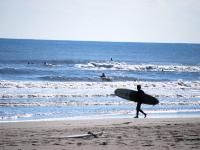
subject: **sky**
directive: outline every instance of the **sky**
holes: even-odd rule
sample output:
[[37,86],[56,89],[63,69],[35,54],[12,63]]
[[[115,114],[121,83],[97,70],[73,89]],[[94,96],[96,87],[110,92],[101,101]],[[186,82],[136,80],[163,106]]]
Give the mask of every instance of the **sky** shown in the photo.
[[99,41],[109,41],[132,42],[156,42],[179,43],[200,43],[200,0],[0,0],[0,38],[40,39],[63,40]]

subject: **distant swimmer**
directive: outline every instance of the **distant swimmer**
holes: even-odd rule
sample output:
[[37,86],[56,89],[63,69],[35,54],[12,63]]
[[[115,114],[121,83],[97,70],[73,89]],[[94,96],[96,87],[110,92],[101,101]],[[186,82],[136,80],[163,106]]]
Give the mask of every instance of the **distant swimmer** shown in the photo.
[[113,61],[112,57],[110,60],[111,61]]
[[47,67],[53,67],[58,65],[54,64],[53,64],[45,62],[42,64]]
[[104,73],[103,72],[101,76],[99,77],[104,78],[106,77]]
[[112,81],[111,78],[107,77],[106,77],[105,73],[101,73],[103,74],[100,76],[103,81]]
[[144,110],[141,110],[142,98],[143,94],[144,96],[144,92],[145,91],[141,90],[141,85],[137,85],[137,91],[138,89],[137,94],[137,98],[138,100],[136,110],[136,114],[135,118],[138,118],[139,114],[140,111],[144,116],[145,119],[147,114],[142,111]]
[[27,64],[35,64],[33,62],[29,62],[29,60]]

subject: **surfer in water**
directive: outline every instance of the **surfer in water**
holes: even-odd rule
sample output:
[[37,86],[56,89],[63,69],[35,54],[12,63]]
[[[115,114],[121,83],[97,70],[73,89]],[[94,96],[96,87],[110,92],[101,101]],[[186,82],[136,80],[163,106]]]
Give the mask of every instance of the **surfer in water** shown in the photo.
[[99,77],[104,78],[106,77],[105,74],[106,73],[101,73],[103,74]]
[[112,81],[111,78],[106,76],[105,73],[101,73],[103,74],[99,77],[104,81]]
[[136,110],[136,116],[133,118],[138,118],[139,113],[140,111],[143,115],[144,113],[144,117],[145,119],[147,114],[142,111],[144,110],[141,110],[142,98],[142,94],[143,96],[144,92],[145,91],[141,90],[141,85],[137,85],[137,91],[138,89],[137,94],[137,96],[138,100]]

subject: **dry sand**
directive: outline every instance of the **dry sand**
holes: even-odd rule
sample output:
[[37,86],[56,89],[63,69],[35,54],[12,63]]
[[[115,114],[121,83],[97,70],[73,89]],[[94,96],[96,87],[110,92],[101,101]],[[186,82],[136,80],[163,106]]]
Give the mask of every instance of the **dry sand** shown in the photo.
[[[111,150],[116,150],[118,149],[123,150],[146,149],[159,150],[178,149],[183,150],[196,149],[200,150],[200,118],[192,118],[154,119],[148,119],[115,119],[93,120],[62,121],[19,122],[13,123],[0,123],[0,150],[70,150],[70,149],[77,150],[81,149],[96,150],[100,150],[104,149]],[[89,132],[103,132],[102,136],[94,137],[93,136],[86,138],[67,138],[66,136],[70,135],[79,134],[83,134]]]

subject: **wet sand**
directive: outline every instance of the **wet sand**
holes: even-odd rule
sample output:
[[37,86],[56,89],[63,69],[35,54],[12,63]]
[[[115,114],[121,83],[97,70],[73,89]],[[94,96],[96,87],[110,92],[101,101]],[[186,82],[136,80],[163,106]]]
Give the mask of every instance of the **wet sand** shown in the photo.
[[[76,150],[82,149],[95,150],[107,149],[108,150],[118,149],[123,150],[135,149],[140,150],[146,149],[149,150],[153,150],[157,149],[162,150],[175,149],[181,150],[196,149],[194,150],[200,149],[200,118],[169,118],[165,119],[160,118],[152,119],[154,118],[138,119],[130,118],[128,119],[111,119],[91,120],[57,121],[46,121],[24,122],[20,122],[0,123],[0,149],[3,150],[55,150],[53,149],[62,150],[67,150],[71,149]],[[77,138],[68,138],[69,135],[84,134],[89,132],[95,133],[98,132],[102,132],[102,135],[93,136]]]

